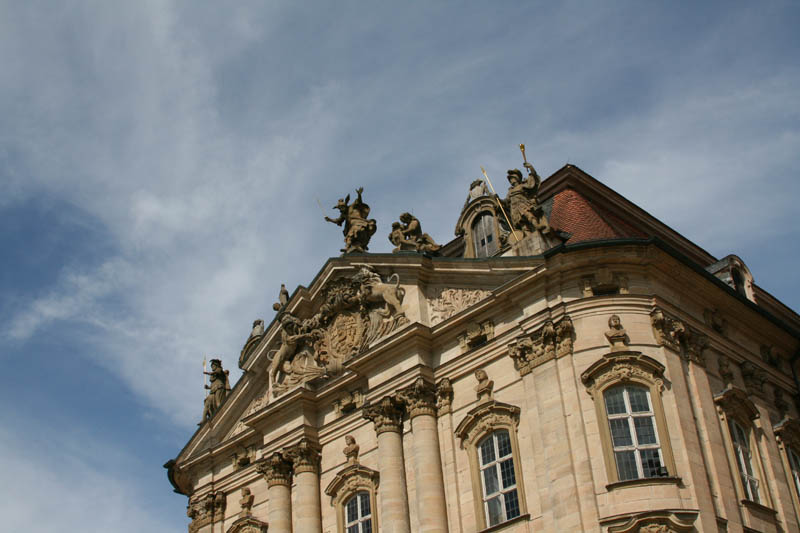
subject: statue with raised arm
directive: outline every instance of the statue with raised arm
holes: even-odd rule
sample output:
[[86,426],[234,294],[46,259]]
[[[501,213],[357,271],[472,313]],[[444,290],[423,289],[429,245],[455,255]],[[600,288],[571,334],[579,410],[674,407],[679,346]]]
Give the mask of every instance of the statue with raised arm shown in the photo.
[[532,233],[538,231],[544,234],[551,233],[551,228],[541,206],[538,201],[537,194],[542,180],[532,165],[526,161],[524,165],[528,172],[527,178],[523,180],[521,171],[517,169],[508,170],[507,177],[510,185],[507,197],[504,202],[508,209],[511,222],[515,229],[521,230],[525,233]]
[[229,379],[228,378],[229,372],[223,369],[220,359],[212,359],[210,362],[211,368],[211,372],[204,372],[209,378],[209,384],[204,387],[209,390],[209,394],[205,397],[203,415],[201,423],[212,418],[215,413],[217,412],[224,401],[230,389]]
[[345,248],[340,250],[345,254],[367,252],[369,240],[375,232],[377,227],[375,219],[368,219],[370,208],[362,199],[363,186],[356,189],[357,197],[352,204],[349,203],[350,195],[348,194],[345,199],[339,199],[337,205],[333,208],[339,210],[340,216],[335,219],[325,216],[325,220],[340,226],[344,224],[343,233],[345,240]]
[[418,219],[407,212],[400,215],[400,220],[403,224],[402,228],[402,232],[406,239],[415,243],[416,251],[422,253],[435,253],[442,247],[436,243],[427,233],[423,233],[421,229],[421,225]]

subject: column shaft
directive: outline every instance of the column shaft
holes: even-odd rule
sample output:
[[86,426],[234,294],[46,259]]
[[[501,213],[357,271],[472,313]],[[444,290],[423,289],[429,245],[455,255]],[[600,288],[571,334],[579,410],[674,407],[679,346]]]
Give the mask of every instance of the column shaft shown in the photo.
[[[295,513],[295,533],[319,533],[322,531],[321,514],[321,506],[318,474],[313,471],[303,471],[295,473],[296,492],[296,496],[294,509]],[[270,523],[270,531],[272,527]]]
[[423,533],[447,533],[448,529],[447,511],[442,467],[436,417],[431,414],[419,414],[411,419],[413,438],[414,464],[416,492],[419,516],[419,531]]
[[380,484],[379,488],[381,499],[380,530],[386,533],[410,533],[410,526],[408,500],[403,453],[402,434],[397,431],[383,431],[378,434],[378,457],[380,477]]
[[292,533],[291,508],[291,487],[283,484],[271,484],[268,490],[268,521],[270,533]]

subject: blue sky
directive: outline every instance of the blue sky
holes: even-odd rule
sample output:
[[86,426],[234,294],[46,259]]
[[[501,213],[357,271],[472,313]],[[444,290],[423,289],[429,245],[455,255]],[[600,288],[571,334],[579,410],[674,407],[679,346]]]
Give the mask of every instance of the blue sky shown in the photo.
[[800,5],[788,2],[471,2],[202,3],[198,2],[43,2],[0,1],[0,247],[4,250],[0,281],[0,357],[7,372],[0,413],[0,477],[0,506],[9,531],[181,531],[185,526],[185,497],[172,494],[161,465],[178,452],[194,430],[202,410],[202,356],[220,356],[231,371],[254,318],[270,320],[279,285],[307,284],[328,256],[339,255],[341,230],[323,222],[314,196],[327,208],[362,184],[379,227],[370,250],[388,253],[390,223],[410,209],[440,243],[450,239],[470,182],[479,176],[481,164],[500,182],[505,169],[520,166],[520,141],[544,177],[568,162],[577,165],[720,258],[735,252],[749,265],[756,282],[792,308],[800,309],[798,200],[800,196]]

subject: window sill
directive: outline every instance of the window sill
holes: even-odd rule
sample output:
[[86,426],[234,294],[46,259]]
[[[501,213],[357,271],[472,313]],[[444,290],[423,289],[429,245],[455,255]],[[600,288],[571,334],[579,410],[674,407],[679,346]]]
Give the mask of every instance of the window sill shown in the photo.
[[530,515],[526,513],[512,519],[490,527],[481,530],[477,533],[491,533],[495,532],[500,531],[509,526],[525,521],[529,520]]
[[747,499],[744,499],[740,501],[742,505],[752,510],[760,512],[769,514],[773,516],[777,516],[777,511],[771,508],[764,505]]
[[681,477],[673,476],[663,477],[641,478],[610,483],[606,485],[606,489],[609,491],[625,487],[641,486],[662,485],[669,484],[682,485]]

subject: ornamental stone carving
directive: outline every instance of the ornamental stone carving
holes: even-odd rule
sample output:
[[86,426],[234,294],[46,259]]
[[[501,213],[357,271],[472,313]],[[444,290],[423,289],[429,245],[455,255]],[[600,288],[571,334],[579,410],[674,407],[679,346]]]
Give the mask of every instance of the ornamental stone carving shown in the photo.
[[417,416],[424,415],[436,416],[436,405],[437,401],[436,394],[436,390],[433,384],[426,382],[421,376],[415,380],[414,384],[397,392],[397,398],[405,404],[405,408],[409,418],[413,418]]
[[764,370],[755,364],[749,361],[745,361],[740,364],[740,369],[742,377],[748,390],[758,394],[763,393],[765,383],[767,378]]
[[234,522],[228,530],[227,533],[267,533],[268,529],[268,524],[249,516],[238,519]]
[[714,396],[714,400],[722,414],[732,416],[741,417],[746,423],[760,417],[759,411],[746,392],[736,387],[729,386],[721,392]]
[[341,278],[328,282],[322,292],[322,303],[317,313],[303,320],[287,310],[280,311],[278,318],[281,327],[281,338],[279,348],[270,351],[271,363],[269,373],[272,394],[276,396],[308,381],[319,378],[329,378],[340,374],[346,361],[368,349],[370,344],[408,322],[402,308],[404,291],[399,285],[399,277],[394,273],[386,283],[372,267],[362,266],[358,272],[351,277]]
[[795,450],[800,450],[800,423],[796,418],[784,417],[779,423],[773,426],[773,430],[777,439],[782,446],[787,446]]
[[377,228],[376,219],[368,219],[371,207],[362,200],[363,186],[356,189],[357,196],[353,203],[349,203],[350,197],[349,193],[345,199],[339,199],[334,209],[339,210],[340,214],[335,220],[325,216],[325,220],[341,227],[344,222],[343,233],[346,247],[342,249],[343,255],[351,253],[365,253],[368,249],[368,243]]
[[460,440],[462,449],[469,444],[475,444],[480,437],[499,428],[504,428],[516,431],[519,423],[520,411],[519,407],[493,400],[489,400],[470,410],[462,421],[457,426],[455,433]]
[[565,316],[556,323],[548,319],[540,328],[530,335],[522,335],[508,345],[508,354],[514,361],[516,367],[522,376],[526,375],[538,366],[556,358],[572,354],[575,332],[573,324],[569,316]]
[[251,511],[254,500],[254,497],[251,492],[249,488],[246,487],[241,489],[241,498],[239,502],[241,510],[240,513],[240,517],[246,517],[251,515]]
[[720,355],[718,358],[718,366],[719,372],[725,386],[726,387],[732,386],[734,377],[729,358],[724,355]]
[[446,414],[451,412],[451,407],[453,396],[453,388],[449,378],[443,378],[437,385],[436,389],[437,401],[437,412],[441,415]]
[[651,313],[651,320],[656,340],[659,344],[668,348],[680,354],[689,361],[705,366],[705,357],[704,352],[709,344],[708,337],[697,330],[688,326],[682,321],[663,312],[660,308],[656,307]]
[[386,431],[401,432],[404,412],[404,405],[399,399],[393,396],[387,396],[372,404],[366,403],[362,410],[363,414],[363,418],[370,420],[375,424],[376,433],[380,434]]
[[479,323],[475,322],[469,324],[465,332],[458,336],[459,344],[463,353],[480,346],[486,343],[494,337],[494,323],[490,320]]
[[310,472],[317,473],[319,468],[321,456],[320,449],[318,445],[307,438],[302,438],[299,443],[286,449],[282,454],[285,459],[292,462],[293,470],[295,475],[306,472]]
[[371,496],[375,494],[379,485],[380,477],[378,472],[357,463],[346,467],[338,473],[325,489],[325,494],[331,497],[331,504],[336,507],[345,501],[349,496],[363,490],[370,492]]
[[479,289],[451,288],[437,288],[429,301],[429,305],[431,321],[431,326],[435,325],[450,318],[456,314],[486,298],[491,295],[491,291]]
[[494,384],[493,380],[490,380],[485,370],[481,369],[477,369],[475,372],[475,377],[478,382],[475,388],[478,402],[481,403],[493,400],[493,390]]
[[623,351],[627,350],[627,345],[629,341],[628,335],[622,325],[620,317],[615,314],[609,318],[608,323],[609,329],[604,333],[611,346],[611,351]]
[[359,463],[358,458],[360,447],[357,443],[355,439],[352,435],[346,435],[345,438],[346,446],[341,452],[346,456],[348,464],[352,465]]
[[777,369],[781,370],[781,358],[773,347],[768,345],[762,345],[760,348],[761,357],[764,362],[770,366]]
[[627,276],[617,272],[613,272],[604,267],[599,269],[593,274],[581,278],[580,285],[584,297],[588,297],[612,294],[629,294]]
[[779,413],[779,418],[783,418],[788,414],[789,404],[786,400],[783,395],[784,391],[778,386],[773,386],[774,398],[774,404],[777,409]]
[[194,533],[203,527],[214,522],[215,520],[223,518],[226,505],[226,501],[225,494],[221,492],[212,492],[196,499],[190,499],[187,509],[187,516],[193,520],[188,527],[190,533]]
[[333,402],[334,412],[338,415],[346,414],[354,411],[362,407],[364,403],[364,396],[360,388],[352,391],[346,391],[337,399]]
[[697,517],[697,511],[651,511],[640,513],[631,514],[624,523],[616,525],[609,526],[608,533],[689,533],[695,531],[694,523]]
[[639,352],[630,351],[626,352],[612,352],[602,357],[581,374],[581,380],[593,398],[597,391],[603,390],[609,383],[619,383],[638,382],[656,386],[658,391],[663,391],[665,378],[664,373],[665,367],[657,361]]
[[264,476],[269,487],[280,485],[290,487],[292,476],[292,463],[288,460],[279,452],[274,453],[257,464],[257,471]]
[[442,248],[427,233],[423,233],[421,229],[421,225],[418,219],[409,213],[404,213],[400,215],[400,222],[394,222],[392,225],[392,230],[389,236],[389,241],[395,245],[393,253],[404,251],[414,251],[418,253],[423,253],[436,254]]
[[716,308],[712,308],[710,309],[705,309],[703,314],[705,323],[715,331],[720,334],[724,335],[727,327],[727,322],[720,311]]
[[204,374],[209,376],[209,384],[203,386],[209,391],[204,401],[203,416],[200,424],[212,418],[221,407],[231,389],[228,377],[230,372],[223,369],[220,359],[211,359],[210,364],[211,368],[211,372],[204,372]]

